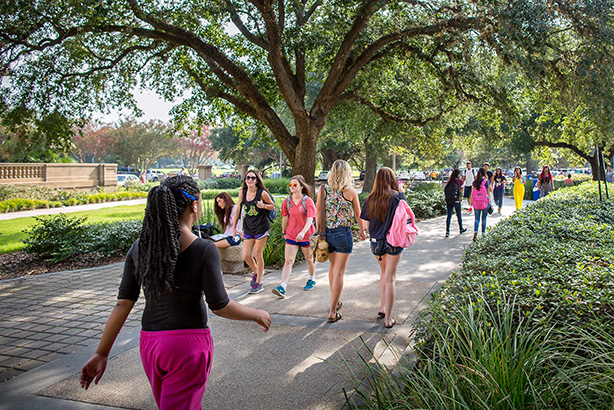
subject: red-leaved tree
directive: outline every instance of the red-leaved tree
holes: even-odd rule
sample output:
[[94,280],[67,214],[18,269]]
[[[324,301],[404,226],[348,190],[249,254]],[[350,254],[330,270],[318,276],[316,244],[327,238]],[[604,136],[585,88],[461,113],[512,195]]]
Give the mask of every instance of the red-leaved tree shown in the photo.
[[100,127],[89,121],[81,127],[74,127],[74,136],[72,140],[72,153],[80,163],[91,162],[96,163],[100,163],[115,152],[117,140],[112,128],[107,125]]
[[212,149],[211,142],[209,138],[210,134],[210,128],[206,125],[195,125],[193,130],[184,130],[182,134],[179,138],[179,145],[182,152],[182,159],[190,175],[196,173],[198,165],[203,163],[212,156],[215,151]]

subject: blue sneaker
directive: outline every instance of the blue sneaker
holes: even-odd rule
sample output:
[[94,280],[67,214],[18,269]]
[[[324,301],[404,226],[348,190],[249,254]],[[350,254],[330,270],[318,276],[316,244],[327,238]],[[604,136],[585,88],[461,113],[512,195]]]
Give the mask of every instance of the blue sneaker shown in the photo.
[[256,282],[257,278],[257,276],[258,275],[254,274],[250,282],[250,288],[253,287]]
[[272,289],[272,293],[280,297],[281,298],[285,298],[286,290],[280,285]]
[[264,290],[262,284],[255,283],[251,288],[249,292],[247,293],[252,294],[254,294],[259,293]]
[[306,291],[308,291],[314,289],[316,282],[313,280],[309,279],[306,284],[304,288],[302,288]]

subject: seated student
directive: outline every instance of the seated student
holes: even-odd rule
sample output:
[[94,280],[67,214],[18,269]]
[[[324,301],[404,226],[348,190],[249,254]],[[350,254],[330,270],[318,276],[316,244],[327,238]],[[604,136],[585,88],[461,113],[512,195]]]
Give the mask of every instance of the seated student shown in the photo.
[[571,174],[568,174],[566,179],[564,180],[564,184],[567,186],[573,186],[574,184],[574,183],[571,177]]
[[215,243],[218,248],[225,248],[232,246],[239,245],[241,242],[240,236],[233,236],[233,231],[234,221],[238,213],[239,223],[236,225],[240,227],[243,225],[240,222],[241,217],[240,212],[240,207],[236,206],[230,195],[226,192],[220,192],[215,198],[214,211],[218,219],[220,225],[224,231],[223,234],[226,235],[226,238]]

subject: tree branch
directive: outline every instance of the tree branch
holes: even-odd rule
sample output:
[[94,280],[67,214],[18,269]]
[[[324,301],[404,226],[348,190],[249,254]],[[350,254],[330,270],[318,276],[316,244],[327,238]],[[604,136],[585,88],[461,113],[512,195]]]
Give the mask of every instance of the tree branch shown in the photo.
[[348,91],[341,96],[341,100],[348,101],[354,101],[367,107],[374,113],[386,121],[407,124],[405,125],[419,126],[423,126],[434,121],[438,120],[446,113],[451,111],[456,108],[456,106],[452,106],[445,108],[439,107],[439,113],[430,117],[417,119],[409,118],[390,113],[383,108],[376,105],[371,101],[358,95],[352,91]]
[[544,140],[539,140],[534,142],[534,146],[544,146],[554,148],[564,148],[568,149],[572,151],[585,160],[590,162],[594,157],[586,153],[576,146],[568,143],[562,142],[552,142]]
[[265,50],[269,50],[269,46],[267,42],[263,37],[257,36],[252,33],[246,28],[236,10],[230,1],[226,1],[227,9],[231,15],[231,19],[233,23],[239,30],[244,36],[247,40],[260,47]]

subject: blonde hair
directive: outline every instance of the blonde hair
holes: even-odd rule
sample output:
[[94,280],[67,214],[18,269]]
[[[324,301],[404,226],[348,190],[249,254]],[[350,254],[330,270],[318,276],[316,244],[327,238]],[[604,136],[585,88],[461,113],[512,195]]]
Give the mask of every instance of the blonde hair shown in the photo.
[[328,181],[329,186],[334,190],[340,191],[344,191],[349,188],[352,187],[354,182],[351,173],[351,168],[349,164],[345,161],[339,159],[334,162],[331,168],[330,175]]

